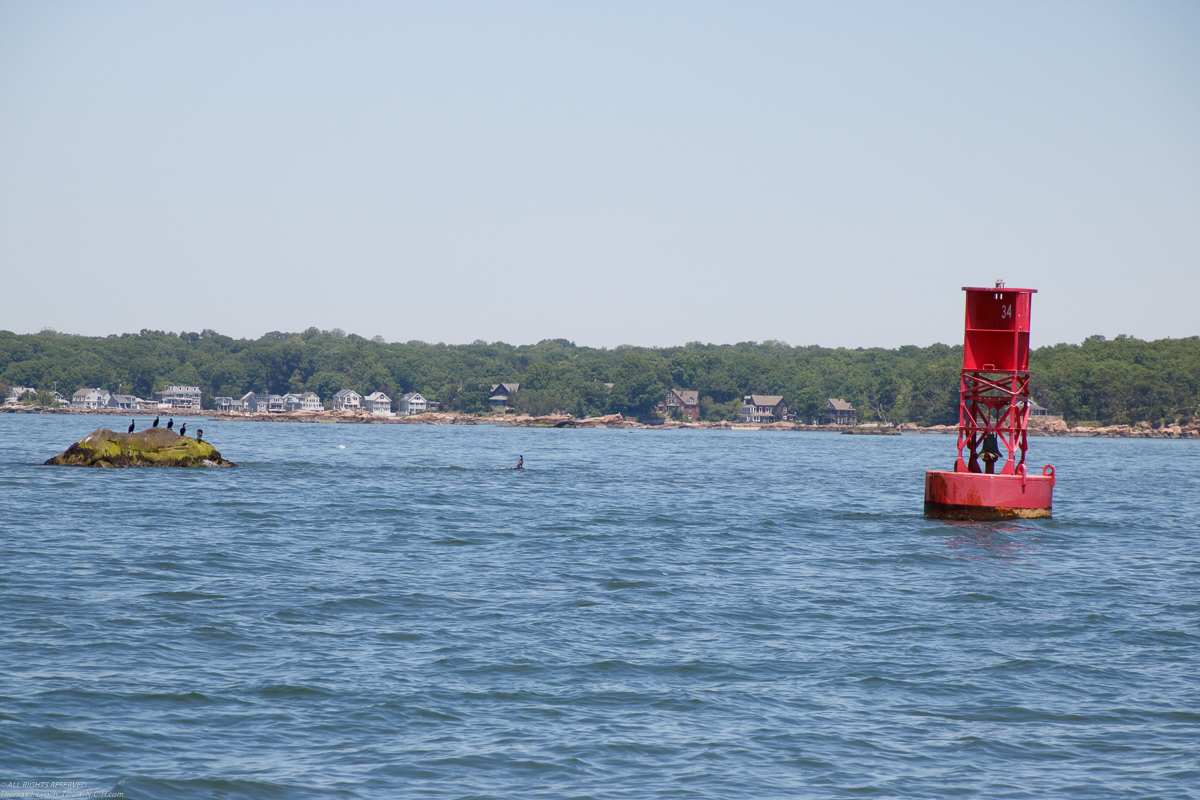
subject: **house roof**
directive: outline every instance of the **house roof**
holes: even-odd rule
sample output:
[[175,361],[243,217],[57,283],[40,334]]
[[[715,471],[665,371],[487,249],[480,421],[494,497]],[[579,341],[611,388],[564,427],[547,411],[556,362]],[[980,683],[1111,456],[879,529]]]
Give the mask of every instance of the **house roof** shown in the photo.
[[854,411],[852,404],[840,398],[828,398],[827,401],[829,408],[836,411]]
[[320,400],[319,395],[314,392],[310,391],[300,395],[301,399],[306,399],[311,397]]
[[252,391],[242,396],[241,401],[245,401],[249,399],[256,399],[256,393]]
[[[518,391],[520,384],[518,383],[501,383],[492,385],[491,390],[495,396],[504,396]],[[504,392],[497,392],[498,387],[504,387]]]
[[390,401],[390,399],[383,391],[377,391],[366,397],[363,399],[374,402]]
[[775,406],[780,404],[783,400],[783,396],[766,395],[750,394],[751,405]]
[[691,390],[673,389],[672,392],[680,398],[681,402],[685,405],[690,406],[699,404],[698,390]]
[[411,393],[404,394],[401,398],[405,401],[410,401],[416,399],[425,400],[422,395],[418,392],[409,392]]
[[342,389],[337,392],[334,396],[336,398],[347,397],[353,395],[361,397],[358,393],[350,389]]

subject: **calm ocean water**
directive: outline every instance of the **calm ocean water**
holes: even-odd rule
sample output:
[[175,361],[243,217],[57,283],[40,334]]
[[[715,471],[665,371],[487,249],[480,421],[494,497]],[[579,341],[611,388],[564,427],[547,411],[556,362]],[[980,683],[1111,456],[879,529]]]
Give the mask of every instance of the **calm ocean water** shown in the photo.
[[[1200,442],[1034,439],[1030,461],[1057,465],[1054,519],[1003,524],[944,524],[921,516],[923,471],[952,464],[951,436],[864,437],[713,431],[605,431],[204,422],[205,433],[237,470],[90,470],[39,466],[96,427],[125,428],[129,419],[2,415],[0,436],[0,782],[75,781],[135,798],[774,798],[778,797],[1199,798],[1200,788]],[[504,472],[523,454],[528,471]]]

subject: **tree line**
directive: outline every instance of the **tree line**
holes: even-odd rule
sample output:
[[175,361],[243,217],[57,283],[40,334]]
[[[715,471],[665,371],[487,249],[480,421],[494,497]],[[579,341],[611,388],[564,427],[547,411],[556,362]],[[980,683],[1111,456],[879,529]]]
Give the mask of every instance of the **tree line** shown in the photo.
[[[611,413],[647,419],[670,387],[697,390],[704,420],[734,419],[746,393],[782,395],[801,421],[819,418],[829,397],[852,401],[861,420],[909,421],[924,425],[956,424],[962,345],[904,346],[896,349],[795,347],[776,341],[722,345],[691,343],[676,347],[589,348],[558,338],[520,346],[479,341],[469,344],[389,343],[342,332],[310,329],[300,333],[271,332],[256,340],[236,339],[211,331],[174,333],[146,330],[136,334],[87,337],[51,331],[22,335],[0,330],[0,391],[19,384],[48,393],[54,386],[67,397],[80,387],[97,387],[148,398],[168,385],[199,386],[208,409],[217,395],[239,398],[248,391],[276,393],[315,391],[326,403],[343,387],[365,394],[381,389],[394,399],[414,390],[446,409],[469,413],[486,410],[491,386],[501,382],[521,384],[512,401],[518,411],[534,414],[566,412],[580,417]],[[1061,344],[1036,349],[1031,355],[1031,393],[1039,403],[1072,422],[1122,423],[1188,420],[1200,413],[1200,337],[1146,341],[1126,336],[1092,336],[1079,345]]]

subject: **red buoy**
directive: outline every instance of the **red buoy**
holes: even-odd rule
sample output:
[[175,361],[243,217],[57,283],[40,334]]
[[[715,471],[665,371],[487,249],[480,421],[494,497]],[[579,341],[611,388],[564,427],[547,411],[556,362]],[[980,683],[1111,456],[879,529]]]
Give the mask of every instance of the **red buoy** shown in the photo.
[[1027,424],[1030,411],[1029,384],[1029,333],[1032,289],[1005,288],[1001,280],[992,288],[966,287],[966,313],[963,366],[961,372],[957,456],[953,471],[926,471],[924,509],[928,516],[952,519],[985,519],[1011,517],[1038,518],[1051,516],[1054,468],[1047,465],[1039,474],[1029,475],[1026,468]]

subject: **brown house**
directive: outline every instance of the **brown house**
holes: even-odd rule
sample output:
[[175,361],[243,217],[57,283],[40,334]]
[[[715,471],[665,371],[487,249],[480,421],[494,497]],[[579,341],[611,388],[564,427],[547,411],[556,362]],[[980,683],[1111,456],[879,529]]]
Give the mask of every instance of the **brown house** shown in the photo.
[[667,393],[665,402],[658,407],[659,413],[669,414],[677,408],[681,411],[685,419],[694,422],[699,420],[700,410],[698,392],[693,390],[671,389]]
[[840,398],[828,398],[826,408],[821,420],[821,424],[828,424],[851,425],[856,424],[856,414],[852,404]]

